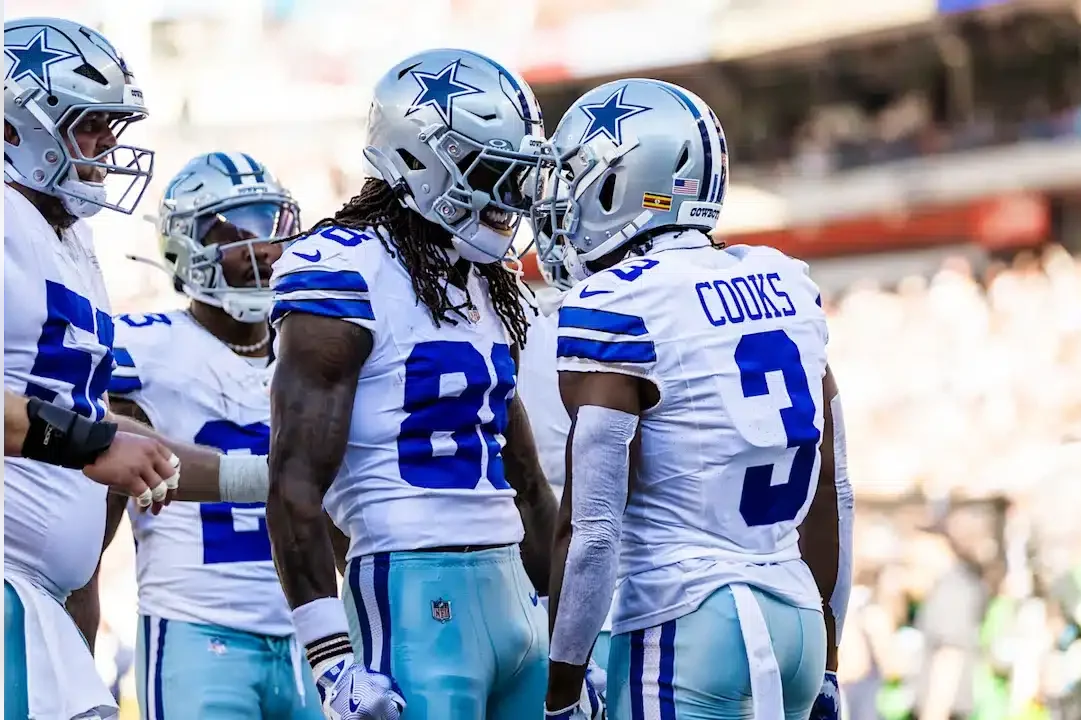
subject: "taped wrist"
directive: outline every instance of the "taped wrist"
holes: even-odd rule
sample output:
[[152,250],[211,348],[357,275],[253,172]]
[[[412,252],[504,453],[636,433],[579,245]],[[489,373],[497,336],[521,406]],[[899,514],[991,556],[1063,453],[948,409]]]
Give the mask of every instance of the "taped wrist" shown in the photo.
[[353,654],[347,631],[348,624],[339,598],[318,598],[295,609],[292,614],[297,637],[300,644],[304,646],[309,663],[317,676],[322,672],[316,668],[335,662],[345,656]]
[[268,457],[263,455],[222,455],[219,459],[219,491],[221,502],[267,502],[269,486]]
[[21,450],[22,457],[66,468],[81,469],[93,463],[110,448],[118,428],[116,423],[102,421],[94,422],[74,412],[36,398],[29,398],[27,408],[29,428]]
[[638,426],[638,416],[599,406],[582,406],[578,411],[571,448],[572,492],[572,534],[550,649],[550,658],[555,661],[578,665],[585,665],[610,608],[615,585],[619,542],[623,513],[627,502],[630,445]]

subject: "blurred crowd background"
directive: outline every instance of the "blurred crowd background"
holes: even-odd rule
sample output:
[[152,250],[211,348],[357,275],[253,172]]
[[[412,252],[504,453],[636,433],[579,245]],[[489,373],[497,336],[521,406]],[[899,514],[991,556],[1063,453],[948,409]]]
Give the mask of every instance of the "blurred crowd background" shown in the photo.
[[[488,52],[524,75],[534,87],[551,128],[574,98],[598,83],[621,76],[651,76],[684,84],[712,104],[727,131],[733,185],[717,233],[729,242],[769,243],[810,262],[832,321],[830,355],[844,397],[852,479],[857,497],[854,588],[841,655],[841,678],[850,720],[1081,718],[1081,72],[1081,4],[1075,0],[695,0],[413,0],[395,3],[330,0],[5,0],[7,16],[55,14],[96,25],[122,50],[145,92],[153,116],[129,132],[157,151],[154,182],[135,217],[103,213],[94,219],[99,253],[116,311],[145,311],[180,306],[165,276],[127,256],[155,257],[156,241],[149,222],[167,179],[193,154],[218,149],[245,150],[266,163],[298,196],[307,225],[331,213],[359,187],[369,90],[386,67],[412,51],[443,44]],[[131,717],[135,582],[130,535],[123,532],[106,557],[99,662]],[[539,286],[540,277],[527,259],[527,279]]]

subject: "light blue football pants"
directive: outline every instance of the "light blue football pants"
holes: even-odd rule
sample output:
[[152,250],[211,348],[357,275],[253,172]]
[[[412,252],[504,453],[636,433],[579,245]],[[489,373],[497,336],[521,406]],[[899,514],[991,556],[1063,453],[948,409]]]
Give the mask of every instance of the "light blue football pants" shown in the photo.
[[466,553],[424,552],[381,553],[349,561],[343,595],[354,650],[370,669],[387,674],[397,682],[407,703],[401,720],[543,720],[548,658],[547,616],[522,565],[517,545]]
[[25,617],[23,605],[17,593],[12,586],[4,582],[4,611],[5,615],[4,630],[4,690],[5,720],[26,720],[29,716],[28,693],[28,677],[26,660]]
[[608,631],[601,631],[597,637],[591,657],[594,662],[602,669],[607,671],[609,661],[611,638],[611,633]]
[[[609,720],[677,720],[751,720],[754,716],[751,701],[750,668],[731,590],[727,586],[714,592],[695,612],[652,628],[611,636],[607,699]],[[766,623],[781,677],[786,720],[805,720],[824,680],[826,641],[822,612],[794,607],[764,592],[752,589]]]
[[206,718],[230,720],[323,720],[319,697],[302,650],[298,658],[300,675],[305,687],[303,700],[298,691],[289,638],[258,635],[222,627],[175,621],[141,615],[137,642],[137,694],[142,720],[200,720]]

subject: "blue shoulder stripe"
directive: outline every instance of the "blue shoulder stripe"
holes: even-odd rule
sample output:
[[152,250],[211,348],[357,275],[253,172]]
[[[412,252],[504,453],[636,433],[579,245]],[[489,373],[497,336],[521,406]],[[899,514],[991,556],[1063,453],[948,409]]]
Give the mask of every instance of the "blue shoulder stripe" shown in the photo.
[[366,300],[348,300],[329,298],[313,300],[283,300],[274,303],[271,315],[271,323],[276,322],[287,314],[293,312],[340,319],[350,319],[375,320],[374,313],[370,302]]
[[113,355],[116,362],[119,367],[134,368],[136,367],[134,361],[129,352],[125,348],[119,347],[113,347]]
[[368,292],[368,285],[360,273],[353,271],[331,271],[311,270],[294,272],[283,276],[280,281],[276,283],[273,289],[277,293],[282,294],[298,291],[328,291],[351,292]]
[[610,342],[568,337],[559,337],[557,341],[557,357],[578,358],[604,363],[648,363],[656,361],[657,357],[653,341],[634,341]]
[[131,376],[120,376],[115,374],[111,376],[107,389],[107,392],[111,394],[123,395],[135,392],[142,388],[141,380],[137,377]]
[[604,310],[570,306],[565,306],[559,309],[559,328],[576,328],[601,332],[634,336],[643,336],[648,334],[644,319],[637,316]]

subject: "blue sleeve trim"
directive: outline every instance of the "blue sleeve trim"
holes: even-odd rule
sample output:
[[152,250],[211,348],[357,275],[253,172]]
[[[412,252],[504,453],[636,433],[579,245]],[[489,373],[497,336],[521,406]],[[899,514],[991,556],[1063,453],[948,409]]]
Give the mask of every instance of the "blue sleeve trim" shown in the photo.
[[107,390],[111,394],[124,395],[133,393],[143,388],[139,377],[120,376],[114,374],[111,378]]
[[295,272],[285,275],[273,288],[275,292],[282,294],[298,291],[368,292],[368,285],[360,273],[353,271],[319,271],[313,270]]
[[619,334],[633,336],[643,336],[648,334],[644,320],[640,317],[611,311],[581,307],[567,306],[559,309],[559,328],[576,328],[614,334]]
[[579,358],[604,363],[648,363],[655,362],[657,358],[654,344],[650,341],[633,341],[613,342],[592,340],[570,337],[559,337],[557,341],[557,358]]
[[366,300],[351,300],[328,298],[307,300],[285,300],[276,302],[273,307],[271,315],[271,323],[276,322],[289,313],[294,312],[332,318],[345,319],[375,320],[374,313],[370,302]]

